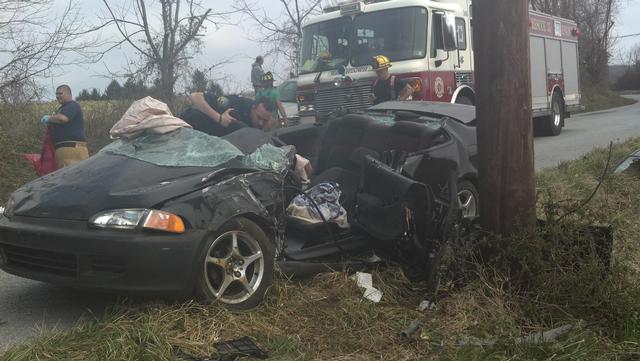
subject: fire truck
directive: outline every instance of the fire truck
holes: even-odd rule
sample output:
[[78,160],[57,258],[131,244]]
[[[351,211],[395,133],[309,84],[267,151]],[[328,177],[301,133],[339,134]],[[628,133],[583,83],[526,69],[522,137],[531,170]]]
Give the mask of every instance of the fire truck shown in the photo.
[[[471,0],[371,0],[346,3],[325,9],[324,13],[314,17],[305,24],[299,52],[298,83],[297,97],[300,115],[323,118],[336,109],[363,109],[370,106],[369,94],[376,75],[369,62],[374,55],[386,55],[392,62],[391,73],[397,77],[407,80],[413,89],[412,99],[468,104],[475,104],[474,80],[473,29]],[[561,132],[565,118],[570,116],[571,111],[580,108],[580,97],[578,43],[580,32],[575,22],[534,11],[529,12],[532,107],[535,125],[539,132],[554,136]]]

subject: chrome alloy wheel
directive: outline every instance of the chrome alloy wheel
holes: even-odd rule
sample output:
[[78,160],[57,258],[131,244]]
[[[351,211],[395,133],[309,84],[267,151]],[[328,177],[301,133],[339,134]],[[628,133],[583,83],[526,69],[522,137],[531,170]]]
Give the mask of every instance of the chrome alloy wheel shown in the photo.
[[552,107],[553,105],[553,118],[554,126],[556,127],[560,127],[562,118],[561,115],[560,102],[556,101],[554,101]]
[[247,300],[258,290],[264,277],[265,271],[265,262],[263,253],[258,241],[249,234],[242,231],[229,231],[218,236],[208,249],[204,264],[204,273],[207,286],[216,299],[226,304],[238,304]]
[[478,209],[478,203],[475,194],[471,190],[467,189],[463,189],[458,192],[458,206],[461,211],[463,218],[468,219],[476,218],[479,214]]

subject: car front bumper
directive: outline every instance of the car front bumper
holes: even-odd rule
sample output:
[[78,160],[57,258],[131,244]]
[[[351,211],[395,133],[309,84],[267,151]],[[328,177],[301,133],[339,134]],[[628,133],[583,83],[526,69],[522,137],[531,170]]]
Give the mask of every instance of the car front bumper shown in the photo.
[[173,234],[144,230],[107,230],[90,228],[86,221],[75,221],[14,216],[10,219],[0,214],[0,269],[18,276],[50,283],[73,287],[130,293],[158,293],[187,294],[193,289],[198,259],[206,235],[206,231],[189,229],[183,234]]

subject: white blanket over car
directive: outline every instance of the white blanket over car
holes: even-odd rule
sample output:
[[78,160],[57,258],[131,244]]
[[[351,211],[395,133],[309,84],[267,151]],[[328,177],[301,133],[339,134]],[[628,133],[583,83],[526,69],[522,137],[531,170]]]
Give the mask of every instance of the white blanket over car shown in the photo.
[[167,104],[148,96],[134,102],[128,109],[119,121],[111,128],[110,133],[111,139],[122,138],[132,139],[145,133],[158,134],[163,134],[171,132],[181,128],[192,128],[189,124],[172,114]]

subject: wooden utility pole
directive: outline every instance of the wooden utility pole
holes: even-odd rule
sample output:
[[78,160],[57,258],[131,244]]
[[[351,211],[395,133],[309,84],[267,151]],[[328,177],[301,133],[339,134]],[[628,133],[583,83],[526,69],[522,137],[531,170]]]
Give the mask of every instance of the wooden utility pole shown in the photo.
[[477,90],[476,103],[479,163],[480,209],[482,226],[488,231],[507,235],[522,227],[531,229],[535,224],[535,182],[532,128],[528,14],[529,0],[473,0],[473,18],[476,86]]

